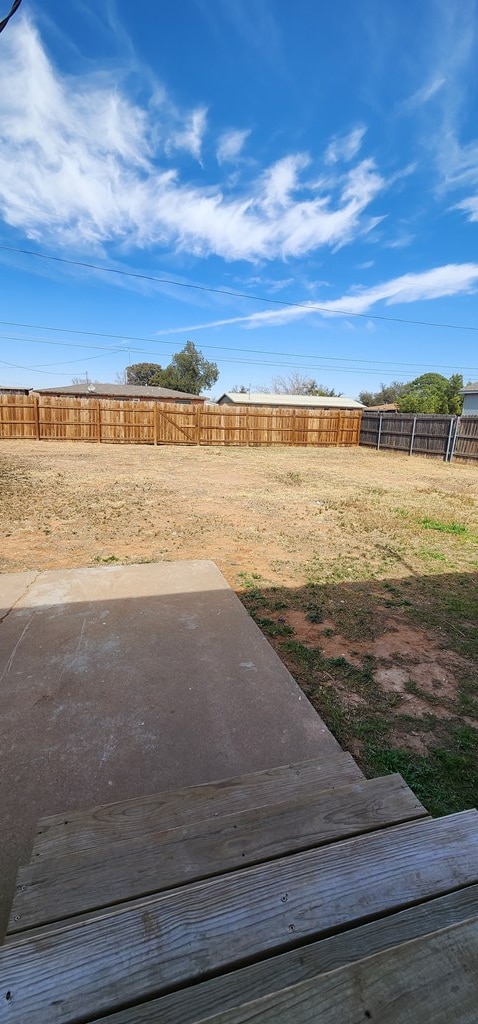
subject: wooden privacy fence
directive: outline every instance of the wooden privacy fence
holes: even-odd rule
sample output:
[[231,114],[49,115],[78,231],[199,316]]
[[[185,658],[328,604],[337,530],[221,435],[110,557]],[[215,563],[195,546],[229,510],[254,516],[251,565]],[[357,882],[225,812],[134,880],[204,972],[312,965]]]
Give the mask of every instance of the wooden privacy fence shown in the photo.
[[478,416],[461,416],[395,413],[382,413],[363,411],[360,435],[360,445],[415,454],[438,456],[450,462],[454,458],[478,460]]
[[0,438],[104,442],[117,443],[263,446],[280,445],[307,446],[350,446],[359,444],[361,410],[276,408],[259,408],[247,406],[198,406],[169,403],[88,398],[42,396],[31,394],[26,396],[8,395],[0,396]]

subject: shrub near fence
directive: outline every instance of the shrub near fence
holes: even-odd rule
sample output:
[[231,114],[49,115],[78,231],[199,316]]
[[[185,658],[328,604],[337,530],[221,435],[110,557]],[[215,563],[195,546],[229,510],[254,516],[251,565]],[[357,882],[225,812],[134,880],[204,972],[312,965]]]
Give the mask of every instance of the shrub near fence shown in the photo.
[[314,410],[296,409],[189,405],[143,401],[139,402],[109,399],[43,396],[32,394],[27,396],[0,395],[0,437],[14,439],[63,440],[111,443],[269,446],[273,445],[316,446],[358,445],[360,430],[361,410],[324,409]]
[[419,454],[442,457],[448,462],[454,457],[464,459],[478,459],[478,417],[396,413],[380,413],[363,411],[359,445],[411,454]]

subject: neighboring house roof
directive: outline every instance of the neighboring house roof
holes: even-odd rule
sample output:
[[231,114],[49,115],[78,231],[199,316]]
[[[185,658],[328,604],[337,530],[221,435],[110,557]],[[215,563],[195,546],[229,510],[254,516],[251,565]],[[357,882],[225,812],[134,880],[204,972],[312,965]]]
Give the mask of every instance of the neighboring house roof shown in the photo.
[[469,384],[464,387],[458,392],[460,395],[473,394],[478,394],[478,382],[474,382]]
[[7,385],[3,386],[0,385],[0,394],[9,394],[28,395],[31,389],[27,387],[16,387]]
[[398,408],[397,404],[393,403],[387,403],[379,405],[368,406],[366,411],[389,412],[397,412]]
[[355,400],[345,396],[335,397],[300,395],[290,395],[255,392],[226,392],[218,400],[219,404],[227,402],[239,405],[251,404],[256,405],[264,405],[276,407],[281,406],[316,408],[363,409],[363,405]]
[[151,386],[93,383],[89,384],[74,384],[67,386],[34,389],[40,394],[47,395],[71,395],[81,397],[137,398],[145,399],[149,398],[158,400],[172,399],[176,400],[185,399],[203,402],[204,398],[188,393],[166,388]]

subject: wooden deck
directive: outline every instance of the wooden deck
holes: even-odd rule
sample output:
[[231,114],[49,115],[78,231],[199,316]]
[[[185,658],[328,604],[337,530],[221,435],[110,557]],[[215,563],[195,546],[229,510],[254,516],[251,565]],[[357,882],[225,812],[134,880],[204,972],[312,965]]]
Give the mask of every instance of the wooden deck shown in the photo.
[[0,951],[0,1020],[17,1024],[59,1024],[107,1021],[111,1024],[192,1024],[199,1021],[313,1024],[356,1024],[370,1020],[384,1024],[466,1024],[478,1021],[478,813],[472,810],[433,821],[398,774],[366,781],[350,756],[343,753],[322,762],[310,761],[197,787],[41,820],[29,864],[20,869],[6,940]]

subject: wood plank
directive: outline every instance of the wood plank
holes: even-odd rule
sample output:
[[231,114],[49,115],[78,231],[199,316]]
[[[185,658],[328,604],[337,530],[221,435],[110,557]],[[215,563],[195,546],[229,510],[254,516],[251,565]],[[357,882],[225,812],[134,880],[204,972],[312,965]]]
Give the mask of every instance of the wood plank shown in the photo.
[[[252,965],[113,1014],[108,1019],[108,1024],[182,1024],[190,1024],[219,1012],[239,1006],[244,1002],[244,997],[251,1001],[261,998],[278,990],[357,961],[405,942],[460,922],[478,914],[478,885],[464,889],[375,921],[310,944]],[[92,1024],[99,1024],[99,1018]]]
[[10,934],[131,899],[262,862],[290,853],[317,847],[331,842],[428,816],[426,811],[399,775],[391,775],[303,797],[299,800],[208,819],[186,826],[56,859],[42,860],[19,870],[8,930]]
[[345,785],[364,778],[362,773],[350,755],[342,752],[323,760],[319,759],[281,766],[241,776],[200,785],[99,806],[90,810],[50,816],[40,820],[32,854],[32,862],[38,857],[52,857],[93,847],[121,839],[131,839],[207,818],[215,814],[225,814],[286,800],[293,797],[299,792],[303,793],[338,785]]
[[208,1020],[210,1024],[246,1024],[250,1022],[265,1024],[352,1024],[370,1020],[386,1024],[476,1024],[478,1008],[478,917],[365,959],[351,965],[325,974],[234,1009],[205,1018],[196,1017],[196,1022]]
[[0,988],[10,991],[8,1024],[71,1024],[148,999],[168,990],[233,968],[325,935],[478,882],[478,813],[472,810],[437,820],[429,819],[289,857],[146,899],[135,907],[120,909],[104,917],[0,948]]

